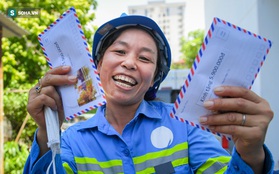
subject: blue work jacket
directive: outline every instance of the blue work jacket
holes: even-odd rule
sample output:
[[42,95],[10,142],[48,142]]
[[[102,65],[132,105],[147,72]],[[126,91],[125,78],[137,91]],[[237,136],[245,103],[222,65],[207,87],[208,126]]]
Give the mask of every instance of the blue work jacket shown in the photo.
[[[253,173],[252,169],[241,159],[237,152],[233,149],[232,155],[222,148],[220,143],[213,134],[201,130],[197,128],[171,118],[169,114],[173,106],[159,101],[142,101],[136,112],[135,116],[125,127],[121,135],[108,123],[105,117],[105,105],[99,108],[93,117],[85,121],[77,123],[70,127],[62,133],[61,140],[61,154],[56,156],[56,167],[58,173],[123,173],[127,174],[140,173],[146,174],[147,173],[202,173],[206,174],[219,173]],[[30,154],[25,166],[24,173],[45,173],[51,161],[51,151],[48,152],[38,160],[39,148],[35,137]],[[266,155],[265,166],[265,172],[271,173],[274,165],[271,154],[264,145]]]

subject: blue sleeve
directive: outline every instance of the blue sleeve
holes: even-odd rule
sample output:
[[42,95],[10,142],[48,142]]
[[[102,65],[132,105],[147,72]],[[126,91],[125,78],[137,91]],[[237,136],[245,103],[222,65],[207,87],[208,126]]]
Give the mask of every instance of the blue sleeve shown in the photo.
[[[40,149],[38,144],[36,140],[37,132],[36,130],[34,137],[34,140],[31,149],[31,151],[27,160],[25,164],[23,174],[29,174],[36,173],[45,174],[52,160],[52,154],[51,150],[50,150],[40,158],[38,160],[39,152],[40,154]],[[56,170],[59,174],[60,173],[62,172],[65,173],[63,168],[61,159],[60,154],[58,154],[55,159],[56,163]],[[52,170],[49,172],[52,173]],[[51,170],[52,168],[52,166],[51,165]]]
[[[195,127],[189,126],[188,129],[189,135],[188,139],[189,147],[189,159],[191,167],[193,171],[204,171],[209,169],[214,171],[218,171],[224,168],[221,166],[228,166],[224,172],[229,174],[234,173],[254,173],[251,167],[243,161],[234,147],[233,151],[231,156],[226,150],[222,148],[221,144],[212,133],[206,132]],[[274,162],[271,154],[267,147],[264,145],[265,156],[264,169],[263,173],[267,174],[271,174],[273,172]],[[217,165],[213,165],[213,163],[220,163]]]
[[[73,151],[77,152],[75,151],[77,150],[73,150],[72,147],[73,146],[71,143],[71,136],[73,135],[72,130],[71,128],[68,128],[67,131],[63,132],[61,136],[61,158],[63,162],[63,164],[66,164],[66,171],[69,171],[71,173],[77,173],[77,170],[75,161]],[[65,166],[64,167],[65,169]]]
[[[227,165],[230,159],[230,155],[221,145],[221,144],[213,134],[192,126],[188,126],[188,135],[189,155],[189,159],[190,165],[193,171],[197,172],[199,169],[199,171],[203,171],[207,170],[204,168],[208,168],[213,165],[212,164],[221,160],[223,158],[227,159],[225,160],[227,161],[220,165],[218,165],[218,167],[222,167],[221,165]],[[214,168],[213,170],[214,170],[218,171],[219,169]],[[207,167],[204,167],[205,164]]]
[[[229,166],[227,172],[228,173],[254,173],[250,166],[243,161],[237,152],[235,148],[234,147],[232,154],[232,158],[229,164]],[[264,167],[264,171],[263,173],[267,174],[271,174],[273,173],[274,163],[273,158],[271,153],[265,145],[264,144],[265,158]]]

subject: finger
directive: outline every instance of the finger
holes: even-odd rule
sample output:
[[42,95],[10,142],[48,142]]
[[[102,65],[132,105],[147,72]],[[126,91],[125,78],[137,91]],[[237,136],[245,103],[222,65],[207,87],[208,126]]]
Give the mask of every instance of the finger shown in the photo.
[[241,98],[218,98],[214,99],[207,101],[204,102],[204,107],[210,110],[212,110],[222,112],[226,112],[231,111],[241,113],[245,113],[253,115],[256,114],[262,114],[266,111],[268,110],[269,106],[265,104],[268,104],[266,103],[255,103],[245,99]]
[[220,114],[216,115],[204,116],[200,118],[200,123],[204,125],[237,125],[250,127],[259,125],[258,122],[261,122],[261,118],[260,116],[250,115],[237,113],[231,112],[233,113],[228,113]]
[[30,103],[30,105],[34,105],[32,107],[33,110],[36,109],[38,110],[38,112],[43,110],[43,107],[46,106],[47,106],[54,110],[57,110],[57,106],[56,102],[53,98],[48,96],[49,95],[42,94],[32,100]]
[[241,98],[246,99],[253,102],[258,103],[262,101],[263,99],[256,94],[252,91],[248,89],[242,87],[234,86],[222,86],[214,89],[214,93],[219,96],[222,97],[226,97]]
[[70,72],[71,68],[70,66],[59,66],[57,67],[56,67],[52,69],[51,69],[45,74],[60,74],[61,75],[66,74]]
[[48,106],[52,107],[52,108],[56,106],[55,100],[51,98],[46,95],[42,94],[44,95],[40,95],[32,99],[29,99],[27,106],[27,110],[32,117],[38,125],[40,127],[45,128],[44,110],[44,106]]
[[[42,87],[40,92],[39,94],[36,90],[36,87],[31,88],[31,90],[29,92],[29,98],[36,98],[41,95],[45,95],[49,96],[49,97],[54,99],[57,103],[58,108],[59,107],[63,105],[59,104],[61,100],[60,96],[56,90],[55,87],[51,86],[45,86],[47,87]],[[57,108],[55,109],[54,106],[50,106],[48,107],[52,107],[50,108],[57,110]]]
[[232,135],[234,137],[240,137],[243,139],[250,139],[254,141],[262,141],[264,138],[265,129],[263,129],[260,127],[248,127],[236,125],[224,125],[222,126],[209,126],[209,129],[213,132],[219,132],[219,133]]
[[40,94],[37,94],[37,93],[35,89],[36,88],[32,88],[29,93],[29,99],[31,104],[31,101],[34,107],[35,108],[39,108],[41,111],[43,108],[43,106],[48,106],[52,108],[53,110],[57,110],[57,108],[62,107],[61,100],[61,99],[58,93],[54,87],[53,86],[49,86],[47,87],[42,88]]
[[47,106],[54,110],[58,111],[59,118],[61,125],[64,119],[64,112],[61,98],[60,97],[60,96],[56,90],[53,86],[43,87],[40,94],[37,94],[34,89],[33,91],[31,88],[29,95],[29,99],[27,107],[28,112],[29,112],[37,123],[39,125],[44,126],[45,124],[44,119],[41,118],[44,116],[44,107]]
[[54,99],[55,103],[55,107],[54,105],[46,105],[52,108],[53,110],[57,110],[61,108],[62,108],[62,101],[60,96],[57,91],[55,87],[51,86],[47,86],[47,87],[42,88],[41,92],[42,94],[47,96],[53,99]]
[[49,107],[53,110],[58,112],[60,124],[61,122],[61,125],[64,119],[64,111],[61,97],[60,96],[56,90],[53,86],[48,86],[50,87],[46,87],[41,90],[43,90],[42,92],[44,96],[45,94],[47,98],[48,97],[54,100],[55,102],[56,103],[51,102],[50,104],[50,102],[44,105]]
[[48,86],[55,86],[68,85],[75,84],[77,81],[77,77],[73,75],[69,75],[69,74],[71,67],[69,66],[62,66],[49,70],[41,80],[41,84],[39,84],[43,87]]

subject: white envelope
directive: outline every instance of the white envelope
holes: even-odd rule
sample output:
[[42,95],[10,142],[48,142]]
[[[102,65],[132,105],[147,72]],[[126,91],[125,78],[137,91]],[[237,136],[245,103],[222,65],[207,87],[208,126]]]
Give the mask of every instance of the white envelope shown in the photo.
[[[203,107],[203,102],[211,98],[216,98],[213,92],[213,89],[218,86],[224,85],[241,86],[250,89],[253,84],[268,53],[271,47],[271,41],[258,35],[218,18],[214,18],[213,22],[201,47],[190,71],[185,81],[174,105],[174,107],[170,115],[173,118],[204,130],[210,132],[207,126],[201,125],[199,122],[199,117],[210,114],[211,112]],[[232,136],[228,135],[223,135],[217,132],[213,132],[214,134],[225,137],[230,140]]]
[[66,119],[68,120],[87,112],[101,105],[105,104],[105,99],[104,92],[101,85],[99,77],[97,73],[95,64],[89,51],[88,46],[79,21],[74,8],[72,7],[64,13],[37,37],[39,41],[50,68],[54,68],[63,65],[68,65],[72,67],[70,75],[76,75],[78,78],[78,82],[74,85],[67,85],[59,87],[58,89],[61,95]]

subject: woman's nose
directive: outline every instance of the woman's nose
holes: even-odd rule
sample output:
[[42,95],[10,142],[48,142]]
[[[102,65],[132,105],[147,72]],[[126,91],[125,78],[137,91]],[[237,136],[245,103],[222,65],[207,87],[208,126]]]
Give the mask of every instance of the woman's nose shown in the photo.
[[127,68],[127,69],[136,70],[137,68],[136,61],[136,57],[133,55],[127,55],[121,64],[121,66]]

